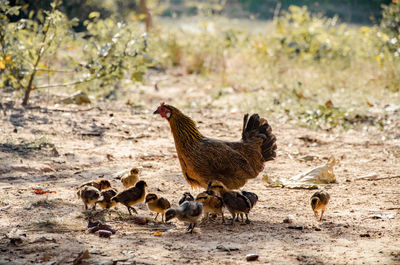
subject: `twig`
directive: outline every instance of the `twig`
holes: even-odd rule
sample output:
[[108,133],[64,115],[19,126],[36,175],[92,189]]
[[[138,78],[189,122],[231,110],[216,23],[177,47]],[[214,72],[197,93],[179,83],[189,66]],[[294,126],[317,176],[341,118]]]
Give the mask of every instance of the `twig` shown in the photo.
[[38,86],[34,89],[39,89],[55,87],[59,87],[70,86],[79,84],[89,82],[94,80],[96,78],[90,78],[92,79],[87,79],[79,81],[77,81],[66,83],[54,84],[39,86]]
[[73,73],[78,71],[74,69],[56,69],[40,68],[36,68],[37,71],[50,72],[56,72],[69,73]]
[[389,179],[400,178],[400,175],[394,176],[390,176],[377,178],[377,175],[375,174],[371,175],[370,175],[357,178],[356,180],[367,180],[371,181],[380,180]]

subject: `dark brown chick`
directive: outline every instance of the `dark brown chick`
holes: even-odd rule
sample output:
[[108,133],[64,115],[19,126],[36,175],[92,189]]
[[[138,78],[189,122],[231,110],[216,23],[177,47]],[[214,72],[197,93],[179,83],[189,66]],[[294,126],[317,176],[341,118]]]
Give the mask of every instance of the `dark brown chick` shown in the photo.
[[[248,198],[251,204],[251,209],[253,209],[255,205],[258,201],[258,196],[254,193],[252,192],[242,191],[241,194]],[[240,214],[242,220],[243,222],[243,214]],[[248,220],[248,216],[246,215],[247,220]]]
[[221,197],[215,195],[214,192],[210,191],[200,192],[196,197],[196,201],[200,202],[203,204],[204,216],[203,222],[207,222],[209,219],[209,215],[210,213],[215,214],[221,214],[222,218],[222,223],[226,223],[225,222],[223,211],[223,205],[224,207],[223,201]]
[[119,193],[110,200],[113,202],[120,203],[126,206],[128,210],[130,215],[132,215],[131,210],[132,209],[137,215],[137,211],[133,208],[133,205],[135,205],[144,201],[145,197],[145,189],[147,185],[145,181],[140,181],[135,184],[135,186],[125,190]]
[[[250,222],[248,218],[248,214],[251,208],[251,204],[250,200],[239,192],[235,191],[228,190],[226,186],[221,182],[216,180],[212,180],[208,186],[208,190],[211,190],[220,195],[226,208],[228,209],[232,216],[232,225],[236,217],[241,214],[246,214],[246,223]],[[244,221],[242,218],[242,222]]]
[[319,221],[322,221],[323,215],[330,198],[330,195],[325,191],[317,191],[312,195],[310,200],[312,209],[316,218],[318,218],[318,210],[321,210],[321,215]]
[[133,186],[138,182],[139,178],[139,169],[137,168],[132,168],[129,172],[129,173],[122,176],[121,178],[121,182],[126,190],[128,188],[132,186]]
[[101,191],[101,193],[102,199],[97,201],[97,204],[101,206],[104,209],[109,209],[117,204],[115,201],[111,201],[112,197],[115,197],[113,196],[117,195],[117,190],[113,188],[111,188]]
[[86,211],[88,209],[88,205],[93,205],[92,208],[94,211],[96,208],[96,203],[98,200],[100,196],[100,193],[98,189],[94,187],[90,186],[82,186],[77,192],[78,198],[82,200]]
[[80,188],[86,186],[90,186],[94,187],[100,191],[106,189],[111,188],[111,184],[109,180],[105,179],[99,179],[97,180],[93,180],[88,182],[81,185]]
[[166,211],[167,210],[171,207],[170,202],[166,199],[162,197],[158,198],[158,196],[157,195],[153,193],[150,193],[146,195],[145,203],[146,202],[147,204],[149,209],[157,213],[154,219],[154,221],[156,221],[159,214],[161,213],[162,218],[162,222],[164,222],[164,215]]
[[276,137],[273,135],[272,130],[266,119],[260,118],[258,114],[249,115],[245,114],[241,134],[241,139],[238,141],[226,141],[210,138],[205,136],[197,129],[196,124],[192,119],[173,106],[162,103],[153,114],[158,114],[169,122],[170,127],[174,140],[178,158],[180,163],[183,175],[188,183],[194,188],[200,187],[207,188],[208,182],[214,179],[219,180],[229,189],[237,189],[242,187],[249,179],[256,178],[264,168],[264,162],[272,160],[276,157]]
[[185,192],[182,197],[179,201],[179,205],[180,205],[186,201],[194,201],[194,197],[189,193],[191,192]]

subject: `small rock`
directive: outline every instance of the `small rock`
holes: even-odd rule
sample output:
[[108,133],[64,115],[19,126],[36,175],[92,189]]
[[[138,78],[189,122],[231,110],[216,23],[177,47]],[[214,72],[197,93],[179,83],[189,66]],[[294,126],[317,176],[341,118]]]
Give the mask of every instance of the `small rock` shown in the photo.
[[369,233],[362,233],[364,234],[360,234],[360,237],[371,237]]
[[147,223],[147,218],[142,216],[138,216],[134,217],[133,221],[137,224],[144,225]]
[[258,260],[259,256],[258,254],[249,254],[247,255],[246,256],[246,261],[254,261]]
[[107,230],[98,230],[99,237],[110,238],[112,234],[113,233]]
[[313,230],[317,231],[321,231],[321,228],[319,227],[315,227],[315,229]]
[[301,230],[305,229],[304,228],[304,226],[302,225],[292,225],[287,227],[290,229]]
[[219,245],[215,247],[217,248],[216,249],[220,251],[227,251],[225,252],[238,251],[239,249],[239,247],[233,246],[229,246]]
[[295,219],[294,215],[288,215],[283,221],[283,223],[292,223],[296,220]]

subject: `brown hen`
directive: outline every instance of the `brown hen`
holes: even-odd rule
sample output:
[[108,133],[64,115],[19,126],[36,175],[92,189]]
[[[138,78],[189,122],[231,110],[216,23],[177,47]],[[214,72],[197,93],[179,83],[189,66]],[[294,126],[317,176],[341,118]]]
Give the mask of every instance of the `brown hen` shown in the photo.
[[228,189],[238,189],[245,185],[248,179],[256,178],[263,169],[266,161],[273,160],[276,156],[276,139],[268,122],[257,114],[253,114],[250,119],[248,114],[244,115],[244,120],[242,132],[242,140],[235,142],[231,142],[214,139],[203,136],[198,130],[194,121],[179,110],[173,106],[162,103],[153,114],[159,114],[169,122],[183,174],[188,183],[194,188],[200,187],[207,188],[208,183],[212,180],[220,180]]

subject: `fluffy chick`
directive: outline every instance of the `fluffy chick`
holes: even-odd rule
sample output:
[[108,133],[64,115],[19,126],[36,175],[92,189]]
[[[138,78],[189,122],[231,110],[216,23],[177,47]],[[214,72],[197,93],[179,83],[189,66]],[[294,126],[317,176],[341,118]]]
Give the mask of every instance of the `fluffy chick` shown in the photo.
[[[248,198],[251,204],[251,208],[250,210],[254,208],[255,205],[258,201],[258,196],[254,193],[252,192],[242,191],[241,194]],[[243,214],[240,214],[242,220],[243,222]],[[248,216],[246,213],[246,218],[248,221]]]
[[85,183],[80,186],[80,188],[84,187],[85,186],[90,186],[94,187],[100,191],[106,189],[111,188],[111,184],[109,180],[105,179],[99,179],[97,180],[93,180]]
[[102,199],[97,201],[97,205],[98,204],[104,209],[110,209],[110,208],[115,206],[116,204],[116,202],[115,201],[111,201],[111,198],[117,195],[117,190],[113,188],[112,188],[101,191],[101,193]]
[[209,213],[217,214],[221,214],[222,218],[222,223],[225,223],[225,220],[223,212],[223,205],[224,207],[223,201],[221,197],[215,195],[214,192],[210,191],[206,191],[199,193],[196,197],[196,201],[201,202],[203,205],[204,215],[204,219],[203,221],[205,222],[209,220]]
[[88,205],[92,204],[93,205],[92,209],[95,210],[96,206],[96,202],[97,202],[100,196],[100,193],[98,189],[94,187],[90,186],[82,186],[77,192],[78,198],[82,200],[84,204],[86,210],[88,209]]
[[113,202],[120,203],[124,205],[128,208],[129,214],[132,215],[131,210],[132,209],[137,215],[137,212],[132,206],[137,204],[143,202],[145,197],[145,189],[147,185],[145,181],[140,181],[135,184],[135,186],[125,190],[121,192],[114,196],[111,200]]
[[189,201],[185,201],[177,208],[173,208],[168,210],[165,214],[167,222],[173,218],[177,218],[181,221],[189,223],[189,225],[187,229],[187,232],[192,233],[195,226],[196,226],[197,222],[202,215],[203,211],[203,205],[201,202]]
[[129,173],[121,177],[121,182],[126,190],[128,188],[130,187],[133,186],[138,182],[139,177],[139,169],[137,168],[132,168],[129,172]]
[[[250,200],[240,192],[228,190],[226,186],[222,182],[215,180],[209,181],[208,189],[220,195],[222,199],[224,204],[232,216],[232,224],[233,224],[236,216],[240,214],[246,214],[246,223],[250,222],[248,218],[248,214],[252,206]],[[242,222],[244,221],[242,218]]]
[[179,205],[180,205],[186,201],[194,201],[194,197],[189,193],[191,192],[185,192],[182,197],[179,201]]
[[323,215],[330,198],[330,195],[325,191],[317,191],[312,195],[310,200],[312,209],[316,218],[318,218],[318,210],[321,210],[321,215],[319,220],[322,221]]
[[162,222],[164,222],[164,215],[167,209],[168,209],[171,207],[170,202],[166,199],[162,197],[158,198],[158,196],[157,195],[153,193],[150,193],[146,195],[145,203],[146,202],[147,204],[149,209],[157,213],[154,219],[154,221],[156,221],[159,214],[161,213],[162,218]]

